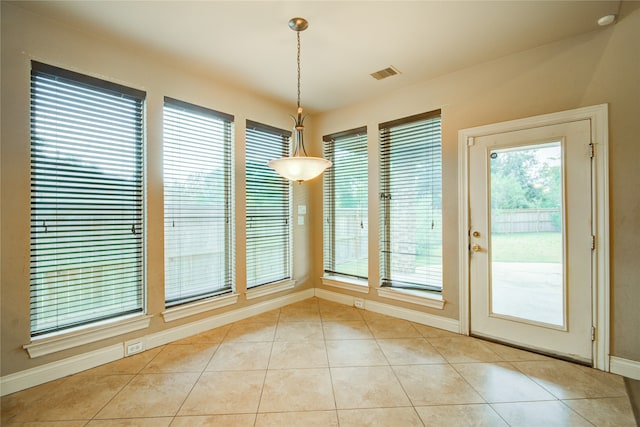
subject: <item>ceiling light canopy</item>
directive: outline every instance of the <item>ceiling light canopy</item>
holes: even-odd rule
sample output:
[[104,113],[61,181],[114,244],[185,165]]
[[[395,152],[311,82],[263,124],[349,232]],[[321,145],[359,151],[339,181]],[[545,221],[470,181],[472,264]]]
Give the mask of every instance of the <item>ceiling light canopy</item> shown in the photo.
[[308,22],[303,18],[296,17],[291,19],[288,23],[289,27],[297,33],[297,116],[291,116],[294,122],[293,137],[293,156],[272,160],[268,162],[268,166],[272,168],[281,176],[292,181],[303,182],[314,178],[322,174],[326,169],[332,165],[330,161],[323,158],[307,156],[303,135],[304,128],[303,124],[305,117],[300,102],[300,32],[308,29]]

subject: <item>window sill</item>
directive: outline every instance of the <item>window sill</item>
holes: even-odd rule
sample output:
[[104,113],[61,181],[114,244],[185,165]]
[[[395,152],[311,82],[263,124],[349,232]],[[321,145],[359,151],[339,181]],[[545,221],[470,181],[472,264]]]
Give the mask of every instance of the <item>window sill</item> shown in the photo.
[[237,303],[238,298],[238,294],[225,294],[225,295],[214,297],[204,300],[171,308],[161,312],[165,323],[191,316],[215,309],[231,305]]
[[245,294],[247,300],[249,300],[257,298],[275,293],[294,288],[296,283],[295,280],[289,279],[270,284],[258,286],[247,290]]
[[362,293],[368,294],[369,290],[368,281],[348,278],[343,277],[339,276],[325,276],[321,278],[323,286],[324,285],[352,291]]
[[58,335],[45,337],[32,342],[23,346],[31,359],[35,358],[80,346],[142,329],[148,328],[152,316],[148,315],[137,316],[117,320],[97,326],[89,327]]
[[398,289],[385,287],[381,287],[377,289],[378,296],[386,298],[419,305],[441,310],[444,308],[445,302],[441,294],[428,291],[402,289]]

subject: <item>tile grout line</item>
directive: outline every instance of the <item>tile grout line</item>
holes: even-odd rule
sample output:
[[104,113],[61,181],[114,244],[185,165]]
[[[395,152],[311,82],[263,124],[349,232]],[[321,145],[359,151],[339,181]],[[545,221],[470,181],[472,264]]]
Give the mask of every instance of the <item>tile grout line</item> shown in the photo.
[[[515,364],[512,363],[516,370],[518,371],[545,390],[557,400],[561,400],[561,398],[555,394],[552,390],[546,387],[543,381],[539,381],[535,378],[529,375],[520,368]],[[532,360],[534,361],[527,361],[530,363],[545,363],[545,361],[538,361]]]
[[[434,345],[433,344],[429,339],[429,337],[425,336],[422,332],[416,328],[416,330],[418,330],[418,332],[427,342],[438,354],[446,363],[450,363],[449,362],[442,352]],[[438,337],[434,337],[432,338],[436,338]]]
[[[416,405],[409,395],[402,382],[398,376],[393,364],[391,362],[386,354],[382,349],[379,342],[379,338],[371,331],[372,334],[376,342],[376,344],[387,361],[390,369],[394,377],[400,386],[411,405],[411,407],[414,413],[418,418],[424,427],[426,426],[425,422],[420,415],[416,409]],[[410,326],[414,328],[423,340],[422,334],[413,326],[411,322],[409,322]],[[368,327],[368,322],[365,321]]]
[[[437,353],[441,356],[445,363],[431,364],[422,364],[425,365],[445,365],[450,367],[484,402],[483,405],[489,405],[489,403],[485,397],[471,384],[468,381],[455,367],[453,363],[448,360],[428,339],[423,333],[410,322],[411,326],[417,331],[421,338],[425,340]],[[417,413],[416,406],[409,396],[397,375],[393,365],[390,363],[393,372],[410,401],[415,412]],[[470,405],[470,403],[461,403],[457,405]],[[424,422],[418,412],[418,416],[422,422]],[[412,366],[411,364],[403,365],[404,366]],[[496,354],[496,356],[502,359],[502,357]],[[442,406],[441,404],[434,406]],[[378,341],[379,337],[375,339]],[[395,366],[401,366],[400,364]],[[425,406],[431,406],[430,404]],[[493,408],[491,408],[494,412]]]
[[568,409],[575,414],[590,424],[594,426],[595,426],[595,424],[578,412],[565,403],[562,399],[558,399],[561,405]]
[[[455,364],[449,363],[452,368],[485,402],[484,405],[487,405],[499,418],[503,420],[506,425],[511,427],[511,424],[493,407],[494,403],[488,401],[465,377],[456,369]],[[503,359],[500,355],[497,356]]]
[[275,340],[277,335],[278,327],[280,324],[280,319],[281,309],[278,309],[278,313],[277,317],[275,321],[275,326],[271,343],[271,347],[269,352],[269,356],[267,360],[267,365],[265,369],[263,380],[257,407],[255,411],[254,417],[254,421],[253,425],[256,426],[264,392],[266,381],[267,376],[269,372],[269,368],[273,351]]
[[327,360],[327,367],[331,384],[334,406],[334,411],[336,418],[337,426],[340,427],[340,419],[339,415],[334,383],[333,374],[330,363],[327,345],[327,341],[326,336],[324,332],[324,327],[325,321],[323,317],[321,311],[320,314],[321,326],[323,337],[323,342],[325,351],[325,355]]
[[495,414],[502,420],[503,420],[506,425],[510,427],[513,427],[494,407],[494,404],[492,403],[488,403],[488,405]]
[[[166,345],[162,345],[160,350],[143,365],[136,373],[130,374],[131,376],[130,380],[107,401],[103,406],[99,408],[93,416],[89,419],[85,425],[96,419],[95,417],[111,403],[127,386],[133,382],[135,378],[139,376],[142,371],[166,348]],[[125,360],[124,358],[120,360]],[[146,350],[148,351],[152,349]]]
[[[221,339],[217,344],[215,351],[212,353],[207,362],[189,390],[185,397],[180,404],[174,415],[172,416],[172,420],[170,424],[172,424],[175,419],[178,415],[186,402],[193,392],[193,391],[205,372],[207,368],[213,359],[220,349],[220,347],[231,329],[229,326]],[[160,351],[156,357],[161,353]],[[193,336],[201,335],[197,334]]]
[[[184,398],[173,416],[172,423],[178,415],[186,402],[193,392],[193,391],[205,372],[207,367],[208,367],[216,353],[219,351],[222,341],[216,345],[217,346],[215,350],[212,354],[200,373],[194,382],[189,391]],[[225,335],[228,333],[228,329]]]

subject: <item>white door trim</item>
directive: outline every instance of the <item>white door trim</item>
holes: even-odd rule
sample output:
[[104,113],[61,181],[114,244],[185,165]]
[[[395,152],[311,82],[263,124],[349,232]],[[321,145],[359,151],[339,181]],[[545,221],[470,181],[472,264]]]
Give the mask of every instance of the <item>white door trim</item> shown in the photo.
[[591,122],[592,142],[594,146],[593,179],[592,183],[595,194],[595,203],[593,203],[593,216],[592,232],[596,237],[596,254],[593,270],[594,285],[592,317],[595,329],[595,339],[593,345],[593,367],[609,372],[610,298],[609,265],[609,206],[608,183],[608,103],[593,106],[460,130],[458,134],[458,177],[459,271],[459,317],[460,333],[470,335],[469,317],[470,313],[469,276],[469,198],[468,175],[469,170],[468,147],[473,144],[474,138],[494,134],[587,119]]

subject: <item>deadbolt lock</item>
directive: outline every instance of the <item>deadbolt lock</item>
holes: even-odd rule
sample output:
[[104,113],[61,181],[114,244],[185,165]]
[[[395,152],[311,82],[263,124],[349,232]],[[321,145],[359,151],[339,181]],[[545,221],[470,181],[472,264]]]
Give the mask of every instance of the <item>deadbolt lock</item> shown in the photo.
[[480,237],[480,232],[476,231],[473,231],[472,236],[477,238]]

